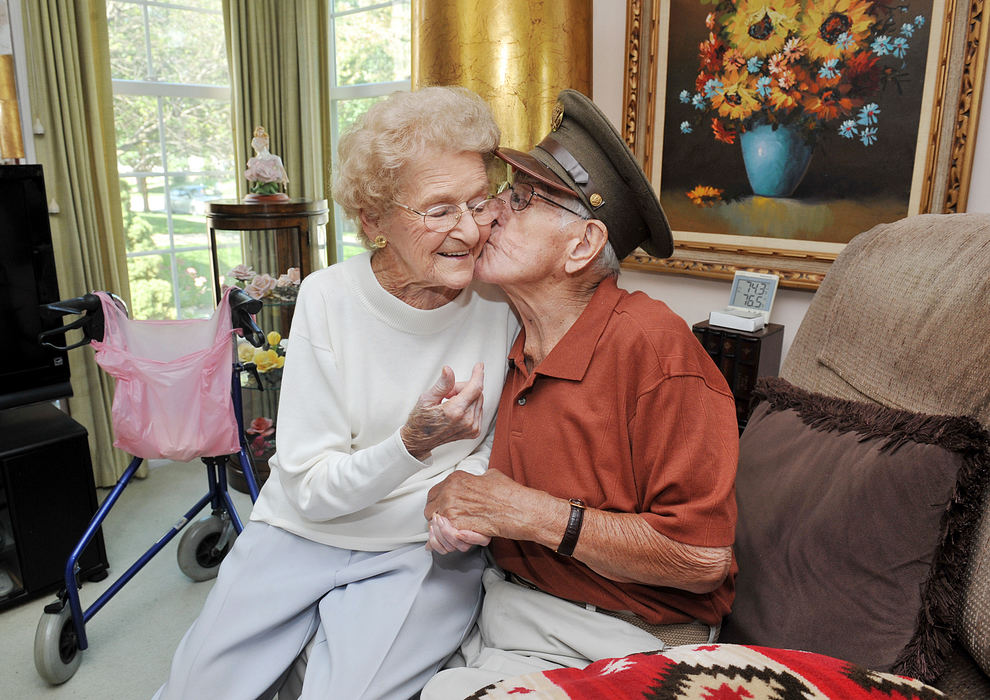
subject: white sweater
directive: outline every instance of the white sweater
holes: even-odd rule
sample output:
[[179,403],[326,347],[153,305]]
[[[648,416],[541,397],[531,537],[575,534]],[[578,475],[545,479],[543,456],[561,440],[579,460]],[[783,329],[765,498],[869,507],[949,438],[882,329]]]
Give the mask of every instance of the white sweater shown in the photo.
[[[307,276],[302,283],[289,335],[277,417],[277,451],[270,461],[272,471],[255,505],[250,519],[266,522],[310,540],[342,548],[365,551],[383,551],[426,540],[427,523],[423,514],[428,490],[456,468],[480,474],[487,468],[496,411],[506,372],[508,353],[519,326],[500,289],[477,283],[462,291],[455,300],[433,311],[413,308],[382,289],[372,271],[368,252]],[[476,362],[485,364],[483,421],[480,437],[441,445],[424,463],[410,456],[398,434],[419,396],[437,381],[445,364],[453,368],[457,382],[468,379]]]

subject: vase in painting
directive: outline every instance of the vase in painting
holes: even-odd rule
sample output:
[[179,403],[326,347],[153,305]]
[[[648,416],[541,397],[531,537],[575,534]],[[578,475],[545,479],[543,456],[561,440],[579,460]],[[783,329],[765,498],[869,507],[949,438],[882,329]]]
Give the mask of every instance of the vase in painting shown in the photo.
[[754,194],[767,197],[790,197],[806,175],[812,154],[812,146],[796,128],[786,125],[760,124],[740,134],[740,143],[747,176]]

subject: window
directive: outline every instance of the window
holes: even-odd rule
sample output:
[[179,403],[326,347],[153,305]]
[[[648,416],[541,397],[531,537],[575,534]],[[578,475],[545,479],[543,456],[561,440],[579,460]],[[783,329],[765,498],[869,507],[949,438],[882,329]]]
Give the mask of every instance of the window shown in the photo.
[[[237,172],[231,140],[230,95],[221,0],[107,0],[107,9],[119,172],[127,247],[133,318],[187,318],[208,316],[213,310],[213,284],[208,235],[203,215],[208,200],[235,198]],[[330,8],[332,137],[335,144],[341,133],[376,100],[395,91],[410,89],[411,0],[327,0]],[[356,227],[336,208],[337,259],[343,259],[363,250],[357,239]],[[240,250],[225,250],[225,257],[239,258]]]
[[127,258],[134,318],[188,318],[208,316],[214,308],[212,271],[208,235],[203,215],[208,200],[236,197],[231,136],[230,95],[221,0],[107,0],[107,10],[119,172],[127,246]]
[[[338,142],[340,134],[376,101],[393,92],[410,89],[410,49],[411,27],[410,0],[395,0],[388,2],[365,0],[331,0],[331,105],[333,125],[332,136],[334,145]],[[365,250],[358,242],[356,225],[346,218],[338,206],[334,204],[338,261]]]

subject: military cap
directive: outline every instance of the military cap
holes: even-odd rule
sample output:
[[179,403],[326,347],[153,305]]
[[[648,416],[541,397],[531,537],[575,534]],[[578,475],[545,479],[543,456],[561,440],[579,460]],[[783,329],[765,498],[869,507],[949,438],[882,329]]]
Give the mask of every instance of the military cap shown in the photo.
[[668,258],[673,250],[671,231],[657,196],[644,172],[617,131],[597,106],[588,98],[576,90],[566,89],[559,94],[553,113],[550,133],[528,153],[506,148],[497,149],[496,154],[514,168],[536,178],[550,188],[577,196],[592,213],[592,217],[603,221],[608,229],[609,240],[620,260],[640,246],[653,257]]

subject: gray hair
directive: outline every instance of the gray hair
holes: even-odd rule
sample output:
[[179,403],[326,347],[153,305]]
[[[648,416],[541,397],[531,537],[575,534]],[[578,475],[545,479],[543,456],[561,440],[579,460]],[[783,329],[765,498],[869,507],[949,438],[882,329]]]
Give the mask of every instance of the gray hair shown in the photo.
[[603,277],[618,277],[620,270],[620,261],[610,241],[606,242],[599,254],[593,262],[592,269]]
[[458,87],[427,87],[411,92],[397,92],[371,106],[341,138],[338,147],[339,160],[332,186],[333,199],[360,228],[360,211],[379,217],[386,212],[402,184],[403,170],[430,149],[455,152],[476,152],[487,158],[499,144],[500,131],[488,106],[481,97],[469,90]]
[[[620,270],[620,262],[610,241],[607,239],[601,250],[588,269],[602,278],[611,277],[618,277]],[[569,209],[587,219],[595,219],[594,215],[578,197],[554,191],[554,197]],[[560,221],[561,227],[572,222],[569,213],[563,210],[557,210],[561,213]]]

